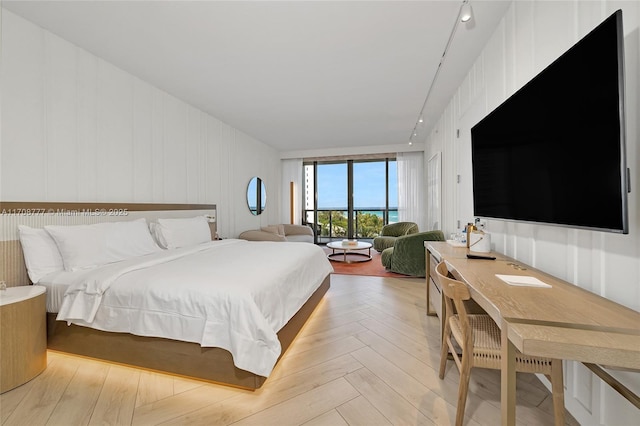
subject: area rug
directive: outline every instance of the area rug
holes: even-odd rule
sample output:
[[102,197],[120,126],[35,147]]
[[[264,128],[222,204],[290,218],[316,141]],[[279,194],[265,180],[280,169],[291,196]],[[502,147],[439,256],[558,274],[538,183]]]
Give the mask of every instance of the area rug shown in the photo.
[[[354,263],[346,263],[334,261],[331,261],[335,274],[348,275],[376,276],[381,277],[388,277],[405,278],[410,277],[407,275],[399,274],[387,271],[381,263],[381,254],[372,249],[371,252],[372,260],[370,261]],[[324,248],[325,252],[328,254],[332,253],[332,249]],[[366,253],[366,249],[360,252]],[[348,254],[346,259],[349,259]]]

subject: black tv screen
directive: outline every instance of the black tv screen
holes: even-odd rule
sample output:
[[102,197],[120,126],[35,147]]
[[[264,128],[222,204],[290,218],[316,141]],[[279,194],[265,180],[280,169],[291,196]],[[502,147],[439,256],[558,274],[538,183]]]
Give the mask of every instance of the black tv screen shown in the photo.
[[627,201],[628,188],[624,134],[624,84],[622,12],[618,10],[471,129],[472,149],[474,215],[480,217],[550,224],[628,234]]

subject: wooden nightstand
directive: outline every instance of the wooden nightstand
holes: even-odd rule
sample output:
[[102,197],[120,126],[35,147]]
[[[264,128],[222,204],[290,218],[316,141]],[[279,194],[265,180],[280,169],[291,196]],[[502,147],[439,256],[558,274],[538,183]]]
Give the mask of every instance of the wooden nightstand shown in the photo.
[[6,392],[31,380],[45,369],[47,363],[46,346],[46,327],[45,286],[25,286],[9,287],[4,291],[0,291],[0,393]]

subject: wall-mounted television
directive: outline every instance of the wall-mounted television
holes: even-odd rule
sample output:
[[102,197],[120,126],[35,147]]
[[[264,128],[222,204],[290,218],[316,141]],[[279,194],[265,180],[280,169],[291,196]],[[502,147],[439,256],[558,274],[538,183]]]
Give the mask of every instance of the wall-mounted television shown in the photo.
[[474,215],[484,218],[548,224],[619,233],[628,233],[627,195],[629,188],[626,160],[624,110],[624,61],[622,11],[618,10],[489,114],[471,129],[473,176],[473,195]]

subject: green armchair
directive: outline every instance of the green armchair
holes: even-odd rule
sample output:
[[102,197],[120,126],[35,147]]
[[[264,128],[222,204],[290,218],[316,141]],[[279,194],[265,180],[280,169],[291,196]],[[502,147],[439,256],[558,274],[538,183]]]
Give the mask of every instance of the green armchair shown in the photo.
[[380,236],[374,238],[373,243],[374,249],[380,252],[384,251],[386,248],[393,247],[395,242],[398,237],[406,235],[413,234],[418,232],[418,224],[411,222],[398,222],[383,226]]
[[383,251],[381,255],[381,263],[389,271],[417,277],[426,277],[426,271],[425,252],[424,241],[445,241],[443,232],[439,230],[430,231],[412,234],[397,238],[393,247],[388,248]]

